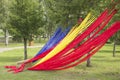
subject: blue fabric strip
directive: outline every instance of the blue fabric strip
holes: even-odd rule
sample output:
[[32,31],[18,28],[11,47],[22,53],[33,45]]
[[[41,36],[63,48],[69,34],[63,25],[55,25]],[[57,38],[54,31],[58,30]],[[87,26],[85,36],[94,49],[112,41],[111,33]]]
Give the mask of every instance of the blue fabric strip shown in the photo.
[[35,57],[41,54],[47,50],[53,47],[59,43],[67,34],[70,30],[71,28],[72,27],[67,27],[69,28],[65,29],[65,31],[62,31],[62,28],[60,27],[59,26],[53,35],[43,47],[35,56]]

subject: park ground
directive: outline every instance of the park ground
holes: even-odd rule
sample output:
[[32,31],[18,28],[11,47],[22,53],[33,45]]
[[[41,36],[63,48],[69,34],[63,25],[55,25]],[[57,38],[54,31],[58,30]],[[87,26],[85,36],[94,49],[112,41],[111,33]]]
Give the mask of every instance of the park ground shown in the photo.
[[[112,51],[113,45],[111,44],[106,44],[104,47],[91,58],[91,67],[86,67],[86,62],[84,62],[75,67],[69,69],[58,71],[30,71],[26,70],[22,72],[17,74],[13,74],[8,72],[7,71],[4,67],[4,66],[9,65],[16,65],[16,62],[22,60],[23,58],[23,50],[22,48],[16,49],[11,50],[7,51],[0,52],[0,80],[120,80],[120,45],[117,45],[117,48],[116,57],[112,57]],[[29,58],[33,57],[40,49],[42,47],[38,47],[36,48],[28,48],[28,52]],[[11,48],[11,47],[12,46],[8,47]],[[20,46],[22,45],[17,45]],[[13,45],[12,47],[14,47]]]

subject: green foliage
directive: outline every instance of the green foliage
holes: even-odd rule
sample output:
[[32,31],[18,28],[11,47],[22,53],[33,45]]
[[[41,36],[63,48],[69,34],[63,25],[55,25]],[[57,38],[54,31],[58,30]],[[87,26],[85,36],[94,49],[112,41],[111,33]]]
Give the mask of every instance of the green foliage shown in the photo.
[[9,10],[8,10],[10,5],[7,3],[9,3],[8,0],[0,0],[0,29],[4,29],[8,26],[9,16],[8,18],[9,14]]
[[42,15],[43,13],[41,7],[41,6],[37,0],[15,0],[15,3],[13,5],[10,10],[11,12],[10,18],[11,20],[10,22],[12,26],[11,25],[12,29],[16,29],[13,31],[17,31],[15,32],[20,35],[24,38],[31,39],[32,36],[36,34],[38,29],[43,26],[43,19],[42,21],[43,15]]
[[106,0],[108,1],[102,0],[59,0],[61,1],[55,0],[43,0],[43,4],[46,14],[46,19],[50,22],[51,20],[51,23],[59,24],[65,27],[71,24],[75,24],[77,22],[78,18],[82,17],[84,19],[88,12],[93,11],[95,12],[94,15],[98,15],[101,11],[103,11],[104,8],[108,6],[107,5],[111,3],[111,0]]
[[0,30],[0,36],[3,36],[4,34],[1,28]]
[[[119,11],[120,7],[120,4],[118,3],[116,7],[116,9],[118,9],[117,13],[115,15],[112,19],[110,23],[110,24],[120,20],[120,9]],[[116,41],[119,45],[120,43],[120,31],[119,31],[115,34],[113,34],[115,35],[110,38],[111,42]],[[117,2],[120,0],[115,0]]]
[[[32,36],[38,33],[39,27],[43,27],[48,35],[52,33],[58,25],[65,27],[69,26],[67,25],[72,25],[76,24],[79,17],[81,17],[84,19],[88,12],[92,11],[93,13],[94,11],[94,15],[98,16],[100,12],[101,12],[106,8],[104,7],[109,7],[109,5],[111,2],[111,0],[75,0],[59,0],[61,1],[55,0],[9,0],[1,0],[0,3],[0,19],[1,17],[0,24],[1,24],[0,26],[5,26],[6,23],[8,24],[6,26],[8,26],[12,35],[28,37],[31,38],[31,36]],[[6,16],[8,16],[7,21],[5,20]],[[10,17],[10,24],[11,24],[10,26],[8,22],[9,20]],[[2,24],[1,22],[2,20]],[[45,20],[45,24],[44,22]],[[4,22],[5,24],[3,24]],[[43,25],[44,23],[44,27]],[[47,33],[48,32],[50,33]]]
[[[48,35],[52,33],[53,30],[55,30],[55,28],[59,25],[63,27],[64,28],[66,28],[68,26],[72,26],[77,23],[77,21],[81,16],[84,19],[88,12],[93,11],[93,9],[95,14],[93,15],[97,15],[101,12],[98,10],[101,10],[100,7],[102,7],[97,4],[100,4],[101,1],[99,0],[59,0],[61,1],[55,0],[43,0],[41,1],[43,8],[44,13],[45,17],[44,15],[46,21],[45,28],[46,32],[50,32],[46,34],[48,34]],[[98,8],[99,6],[99,9]],[[95,9],[97,10],[94,10]]]

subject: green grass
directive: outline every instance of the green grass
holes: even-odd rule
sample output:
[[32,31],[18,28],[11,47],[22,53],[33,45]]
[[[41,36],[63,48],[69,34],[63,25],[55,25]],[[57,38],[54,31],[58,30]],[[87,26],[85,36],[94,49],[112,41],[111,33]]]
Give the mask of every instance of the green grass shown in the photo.
[[[82,63],[75,67],[69,69],[58,71],[30,71],[26,70],[20,73],[16,74],[12,74],[7,72],[7,70],[3,67],[6,65],[15,65],[17,61],[19,61],[23,59],[23,49],[14,50],[10,51],[5,51],[7,52],[0,53],[0,80],[120,80],[120,45],[117,46],[117,50],[116,57],[112,57],[112,46],[111,44],[107,44],[98,52],[91,58],[91,67],[86,67],[86,62]],[[28,52],[29,58],[35,55],[39,50],[39,48],[35,48],[33,49],[28,49]]]

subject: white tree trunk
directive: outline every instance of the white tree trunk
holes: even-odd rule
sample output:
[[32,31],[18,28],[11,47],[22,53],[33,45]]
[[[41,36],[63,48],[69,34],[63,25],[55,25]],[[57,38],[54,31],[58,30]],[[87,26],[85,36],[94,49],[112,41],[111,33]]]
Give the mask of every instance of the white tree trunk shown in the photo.
[[9,42],[9,34],[7,28],[5,31],[5,45],[8,46]]

